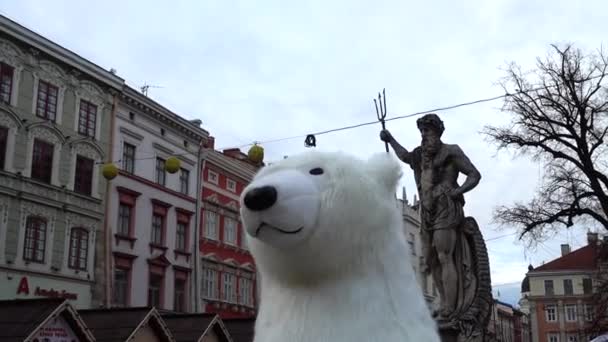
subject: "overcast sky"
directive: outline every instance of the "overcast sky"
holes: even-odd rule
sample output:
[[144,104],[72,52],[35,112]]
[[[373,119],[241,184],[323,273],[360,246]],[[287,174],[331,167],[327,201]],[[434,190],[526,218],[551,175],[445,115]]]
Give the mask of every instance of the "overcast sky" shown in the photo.
[[[310,133],[375,120],[372,98],[385,86],[387,90],[388,118],[502,94],[496,84],[507,62],[515,61],[527,68],[532,67],[537,56],[546,55],[551,43],[572,42],[585,49],[595,49],[606,44],[608,2],[602,1],[429,1],[425,3],[408,1],[314,0],[291,1],[269,0],[245,1],[221,0],[189,1],[16,1],[2,0],[1,13],[107,69],[114,68],[133,88],[148,84],[163,87],[150,89],[149,96],[187,119],[199,118],[216,139],[219,148]],[[501,100],[438,113],[446,124],[445,142],[459,144],[483,174],[482,184],[467,196],[466,213],[476,217],[487,239],[505,235],[514,230],[499,231],[490,223],[492,208],[496,205],[529,199],[542,176],[542,167],[524,159],[513,160],[509,153],[498,153],[479,133],[485,125],[505,123],[509,115],[500,111]],[[576,248],[585,243],[585,228],[571,233],[563,233],[534,250],[526,251],[513,235],[488,241],[494,285],[504,284],[504,289],[518,287],[529,263],[536,265],[559,256],[560,243],[569,243]],[[384,150],[383,143],[378,140],[379,124],[355,129],[317,136],[318,149],[347,151],[364,157]],[[387,126],[407,148],[414,148],[420,141],[414,118],[388,122]],[[265,144],[267,160],[273,160],[305,150],[302,138]],[[411,200],[415,189],[412,171],[406,165],[403,182]]]

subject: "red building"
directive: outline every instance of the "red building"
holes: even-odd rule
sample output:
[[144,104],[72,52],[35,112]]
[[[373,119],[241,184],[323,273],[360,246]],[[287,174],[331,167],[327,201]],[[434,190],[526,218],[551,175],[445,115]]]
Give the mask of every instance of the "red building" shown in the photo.
[[210,151],[205,157],[202,176],[203,177],[200,254],[202,259],[201,290],[202,307],[204,311],[217,313],[223,318],[243,318],[255,316],[256,304],[256,269],[252,255],[248,251],[239,212],[239,200],[241,192],[251,180],[258,168],[247,161],[247,157],[237,149],[220,151]]

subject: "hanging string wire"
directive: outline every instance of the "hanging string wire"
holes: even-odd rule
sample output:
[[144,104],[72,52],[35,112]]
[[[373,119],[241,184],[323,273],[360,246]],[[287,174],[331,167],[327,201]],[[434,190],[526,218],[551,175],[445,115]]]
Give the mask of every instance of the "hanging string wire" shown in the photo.
[[[378,120],[371,121],[335,128],[307,134],[302,134],[279,138],[252,142],[252,143],[229,147],[219,148],[219,151],[232,148],[243,148],[257,144],[268,144],[290,140],[305,138],[310,135],[316,136],[347,130],[353,129],[369,125],[380,124]],[[425,110],[397,116],[385,119],[385,121],[390,121],[403,119],[435,112],[452,110],[457,108],[475,105],[482,103],[490,102],[509,97],[515,95],[506,91],[504,94],[456,104],[452,105]],[[518,89],[514,92],[517,94],[534,92],[556,87],[559,85],[544,85],[524,90]],[[590,77],[585,80],[589,81],[607,76],[603,73],[602,74]],[[176,156],[195,155],[197,152],[187,152],[180,154],[173,154]],[[148,157],[144,158],[137,158],[133,160],[143,160],[154,159],[157,157]],[[111,163],[119,163],[122,161],[120,160]]]

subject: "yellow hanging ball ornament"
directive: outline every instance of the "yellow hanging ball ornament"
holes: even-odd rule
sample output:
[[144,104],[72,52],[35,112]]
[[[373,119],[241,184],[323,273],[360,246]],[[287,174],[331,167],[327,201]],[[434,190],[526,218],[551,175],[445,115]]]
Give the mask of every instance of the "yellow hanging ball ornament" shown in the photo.
[[181,164],[179,159],[175,157],[169,157],[165,162],[165,170],[170,173],[173,174],[177,172],[180,168],[180,164]]
[[102,170],[103,177],[108,180],[111,180],[115,178],[118,174],[118,168],[115,164],[111,163],[110,163],[103,165]]
[[264,155],[264,148],[256,144],[255,144],[249,149],[248,154],[248,158],[253,162],[257,164],[261,163],[263,161]]

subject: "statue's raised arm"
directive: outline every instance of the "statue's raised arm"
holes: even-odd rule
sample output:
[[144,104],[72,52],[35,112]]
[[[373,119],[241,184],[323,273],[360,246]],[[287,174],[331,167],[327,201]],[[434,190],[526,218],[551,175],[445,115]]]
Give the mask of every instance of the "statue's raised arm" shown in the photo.
[[397,156],[400,160],[407,164],[411,164],[412,158],[411,153],[407,149],[400,145],[388,130],[385,129],[380,132],[380,139],[385,142],[389,143]]

